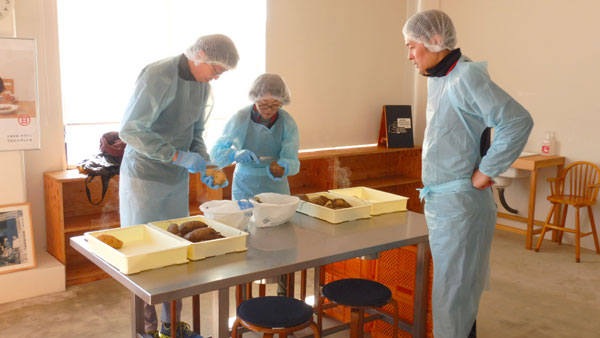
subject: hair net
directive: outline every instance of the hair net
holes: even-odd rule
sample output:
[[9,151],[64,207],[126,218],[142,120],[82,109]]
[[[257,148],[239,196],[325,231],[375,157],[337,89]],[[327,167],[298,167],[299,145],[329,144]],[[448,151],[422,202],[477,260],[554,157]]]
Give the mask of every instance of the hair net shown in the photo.
[[249,98],[252,102],[256,102],[262,99],[262,98],[271,97],[279,101],[284,105],[290,104],[291,100],[290,92],[283,78],[276,74],[265,73],[259,76],[252,85],[249,92]]
[[429,10],[416,13],[405,24],[402,31],[406,39],[421,43],[430,51],[437,52],[447,49],[452,50],[456,44],[456,34],[454,26],[449,16],[445,13],[439,10]]
[[[235,68],[239,59],[239,56],[236,48],[232,40],[227,36],[220,34],[201,36],[194,44],[187,49],[184,53],[187,58],[196,62],[201,62],[220,65],[228,70]],[[204,52],[203,56],[200,51]]]

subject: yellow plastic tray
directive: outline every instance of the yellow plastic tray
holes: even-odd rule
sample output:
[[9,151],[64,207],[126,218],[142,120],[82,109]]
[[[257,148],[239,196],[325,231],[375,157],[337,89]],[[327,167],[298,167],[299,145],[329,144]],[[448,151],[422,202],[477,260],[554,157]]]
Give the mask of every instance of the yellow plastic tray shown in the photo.
[[353,187],[351,188],[337,189],[329,190],[330,193],[338,195],[354,197],[361,199],[371,204],[371,215],[377,215],[407,210],[407,204],[408,198],[403,196],[365,187]]
[[[115,267],[124,274],[131,274],[143,271],[175,264],[179,264],[188,262],[187,255],[187,243],[167,235],[160,231],[147,225],[137,225],[135,226],[90,232],[84,233],[84,238],[87,239],[91,251],[104,260]],[[123,242],[122,248],[115,249],[96,238],[102,234],[108,234],[117,238]]]
[[[341,209],[332,209],[322,206],[301,200],[298,205],[297,211],[326,221],[332,223],[339,223],[364,218],[370,218],[370,213],[371,205],[365,201],[352,197],[344,196],[342,197],[353,207]],[[341,198],[342,196],[336,195],[326,192],[321,192],[317,193],[305,194],[310,199],[317,197],[319,194],[331,199],[336,198]]]
[[[213,256],[221,255],[233,252],[238,252],[247,250],[246,243],[246,239],[248,233],[217,221],[206,218],[202,216],[187,217],[157,222],[151,222],[150,226],[156,227],[160,231],[167,235],[186,242],[188,246],[187,251],[187,257],[191,260],[198,260]],[[172,222],[179,225],[183,223],[192,220],[202,221],[226,237],[218,239],[194,243],[171,233],[166,230]]]

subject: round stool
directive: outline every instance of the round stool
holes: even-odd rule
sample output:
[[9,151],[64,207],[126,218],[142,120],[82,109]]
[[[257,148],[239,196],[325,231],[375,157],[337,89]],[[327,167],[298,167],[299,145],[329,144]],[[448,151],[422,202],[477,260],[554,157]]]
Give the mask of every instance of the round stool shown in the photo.
[[264,333],[264,337],[272,337],[277,334],[281,337],[287,337],[287,334],[309,327],[313,330],[315,338],[320,338],[320,333],[312,318],[313,312],[313,308],[309,305],[297,299],[280,296],[264,296],[266,297],[253,298],[242,302],[237,309],[237,317],[233,325],[232,334],[232,338],[238,338],[238,327],[241,325],[252,331]]
[[397,337],[398,331],[398,306],[396,301],[392,298],[392,294],[389,288],[382,284],[370,280],[349,278],[331,282],[322,287],[322,295],[319,300],[317,308],[317,324],[320,333],[322,330],[322,309],[325,298],[338,305],[346,306],[351,308],[350,338],[364,337],[364,313],[366,309],[373,308],[379,308],[388,304],[392,305],[394,309],[393,326],[393,338]]

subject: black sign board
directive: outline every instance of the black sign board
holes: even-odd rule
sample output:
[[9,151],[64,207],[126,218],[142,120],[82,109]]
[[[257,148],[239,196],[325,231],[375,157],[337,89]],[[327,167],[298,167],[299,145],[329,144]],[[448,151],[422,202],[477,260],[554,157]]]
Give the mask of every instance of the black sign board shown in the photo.
[[378,142],[378,146],[384,146],[388,148],[414,148],[412,119],[411,110],[411,106],[407,105],[385,105],[383,107]]

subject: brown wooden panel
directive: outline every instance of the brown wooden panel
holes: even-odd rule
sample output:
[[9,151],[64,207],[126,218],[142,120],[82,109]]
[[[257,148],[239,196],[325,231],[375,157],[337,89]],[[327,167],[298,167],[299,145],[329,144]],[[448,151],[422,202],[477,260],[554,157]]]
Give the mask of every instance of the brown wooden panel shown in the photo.
[[[119,183],[118,175],[111,178],[106,196],[102,203],[96,206],[90,203],[86,195],[84,179],[68,181],[63,183],[63,197],[64,213],[65,217],[88,215],[101,214],[104,212],[118,212],[119,208],[119,195],[118,191]],[[96,177],[89,183],[90,193],[93,201],[95,202],[101,199],[102,186],[100,177]]]
[[67,286],[85,283],[109,277],[109,275],[104,272],[98,267],[70,246],[69,241],[70,237],[83,235],[84,231],[80,231],[78,232],[73,232],[65,235],[64,238],[66,244],[66,266],[65,264],[66,282]]
[[334,187],[332,173],[334,169],[334,165],[333,158],[323,158],[319,159],[301,160],[300,168],[300,172],[293,176],[288,176],[288,181],[290,185],[290,190],[292,194],[325,191]]
[[65,265],[66,260],[64,246],[64,239],[62,235],[63,229],[63,194],[61,184],[50,177],[45,175],[44,178],[44,190],[45,202],[47,251]]

